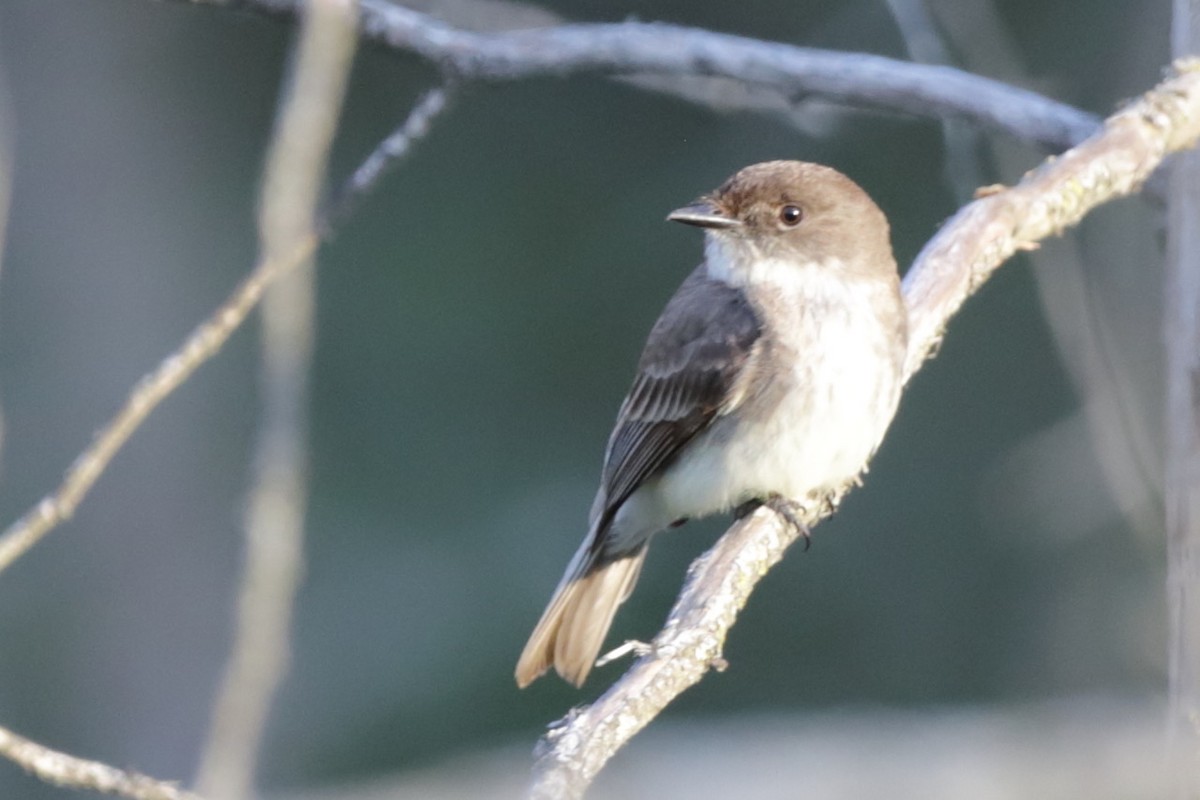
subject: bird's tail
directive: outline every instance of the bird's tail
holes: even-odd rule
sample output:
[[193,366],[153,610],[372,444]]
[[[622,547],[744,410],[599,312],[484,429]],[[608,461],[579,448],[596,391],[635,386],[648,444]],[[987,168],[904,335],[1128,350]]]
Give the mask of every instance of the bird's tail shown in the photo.
[[612,560],[597,555],[592,546],[593,536],[588,536],[568,567],[553,596],[520,656],[515,673],[517,685],[522,689],[553,666],[561,677],[576,686],[582,685],[594,663],[619,605],[628,597],[635,584],[646,554],[645,542],[629,553]]

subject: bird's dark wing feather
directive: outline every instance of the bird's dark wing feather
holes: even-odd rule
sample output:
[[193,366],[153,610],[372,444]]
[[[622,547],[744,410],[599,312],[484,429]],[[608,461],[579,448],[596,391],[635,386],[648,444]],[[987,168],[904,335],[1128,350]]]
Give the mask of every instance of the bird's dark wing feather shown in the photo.
[[604,528],[618,508],[641,483],[668,465],[683,446],[710,423],[728,404],[730,393],[762,333],[761,322],[742,291],[708,277],[702,265],[688,277],[670,301],[649,335],[633,385],[622,407],[608,445],[602,479],[604,498],[600,528]]

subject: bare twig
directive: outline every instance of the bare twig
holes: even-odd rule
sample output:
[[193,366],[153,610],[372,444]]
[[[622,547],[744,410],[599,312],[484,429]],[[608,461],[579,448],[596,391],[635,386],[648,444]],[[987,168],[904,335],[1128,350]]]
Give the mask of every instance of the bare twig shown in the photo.
[[260,260],[249,275],[220,307],[188,337],[182,345],[135,385],[124,405],[73,463],[60,486],[8,527],[0,537],[0,571],[8,567],[52,529],[72,516],[78,506],[119,450],[150,413],[200,366],[215,354],[258,302],[264,290],[278,275],[294,267],[312,254],[319,242],[314,234],[294,244],[292,251]]
[[1200,796],[1200,273],[1195,256],[1200,250],[1200,154],[1193,153],[1172,167],[1169,213],[1169,243],[1166,315],[1164,322],[1167,359],[1166,392],[1167,416],[1165,502],[1166,509],[1168,645],[1168,724],[1173,786],[1178,799]]
[[[915,64],[873,55],[832,52],[659,23],[577,24],[527,30],[480,33],[451,26],[425,14],[381,0],[362,0],[362,34],[367,39],[398,50],[414,52],[464,77],[496,81],[596,71],[622,76],[632,73],[720,76],[782,92],[796,100],[814,95],[850,105],[908,114],[961,117],[982,126],[1058,151],[1081,141],[1097,129],[1099,118],[1038,94],[944,66]],[[196,4],[213,4],[277,16],[291,16],[302,6],[301,0],[184,0]]]
[[414,142],[424,137],[428,132],[432,123],[446,108],[449,101],[450,86],[442,86],[428,91],[420,98],[403,123],[384,139],[343,184],[330,204],[323,220],[323,228],[335,228],[353,214],[356,202],[367,194],[399,159],[408,154]]
[[1200,133],[1200,61],[1186,60],[1175,63],[1170,78],[1106,121],[1101,131],[1079,146],[1028,174],[1019,185],[983,198],[961,209],[921,251],[905,279],[905,292],[910,311],[910,345],[905,371],[911,376],[940,341],[942,328],[962,303],[1009,256],[1080,221],[1093,207],[1136,191],[1166,155],[1191,147]]
[[[255,474],[246,516],[247,557],[238,606],[237,630],[215,709],[197,781],[202,793],[223,800],[241,800],[252,795],[255,764],[270,704],[288,666],[292,608],[302,575],[304,518],[307,499],[307,448],[306,417],[308,382],[315,327],[314,263],[310,258],[271,288],[263,302],[263,373],[264,419],[255,458]],[[261,251],[266,261],[288,253],[316,229],[316,208],[356,46],[357,3],[353,0],[312,0],[304,16],[292,74],[267,159],[259,215]]]
[[[1167,267],[1165,277],[1166,419],[1165,508],[1166,512],[1168,643],[1168,747],[1172,797],[1178,800],[1200,798],[1200,272],[1197,268],[1197,255],[1200,251],[1200,153],[1192,152],[1173,163],[1169,186]],[[1173,51],[1177,54],[1200,54],[1200,1],[1174,0],[1172,28]]]
[[[264,249],[252,271],[223,304],[154,370],[137,382],[123,407],[99,432],[94,442],[76,458],[59,487],[7,528],[0,537],[0,572],[11,564],[57,525],[70,518],[119,450],[153,410],[219,350],[263,296],[268,287],[280,277],[309,262],[320,241],[317,231],[325,235],[332,233],[332,224],[320,223],[294,231],[291,240],[279,241]],[[168,800],[199,797],[150,778],[52,751],[0,728],[0,754],[49,782],[68,787],[93,789],[131,797]],[[286,631],[293,576],[297,561],[275,572],[280,581],[264,593],[278,602],[263,604],[262,612],[274,621],[263,623],[247,621],[244,631]],[[425,105],[422,124],[405,124],[409,143],[425,135],[433,115]],[[287,652],[277,637],[268,637],[258,644],[269,660]],[[375,180],[350,183],[345,201],[374,188]],[[260,696],[267,700],[277,677],[257,683]],[[407,147],[388,150],[389,162],[407,153]],[[239,645],[236,658],[255,658]],[[288,504],[294,510],[302,506],[295,494]],[[243,606],[256,605],[258,600],[244,596]],[[274,502],[260,492],[263,508]],[[222,798],[234,796],[220,789]]]
[[48,748],[0,727],[0,755],[14,762],[43,781],[66,788],[87,790],[139,800],[200,800],[199,796],[184,790],[172,783],[161,781],[139,773],[115,768],[99,762],[78,758]]
[[[963,208],[924,248],[904,282],[910,317],[910,344],[905,373],[910,378],[937,346],[949,318],[1008,256],[1079,221],[1093,206],[1135,191],[1167,154],[1192,146],[1200,135],[1200,61],[1180,61],[1168,80],[1107,121],[1102,130],[1078,147],[1027,175],[1018,185],[983,198]],[[796,536],[792,528],[780,524],[777,515],[762,509],[734,524],[716,545],[692,565],[687,583],[650,652],[638,660],[622,678],[591,706],[577,711],[553,728],[542,741],[532,798],[579,798],[606,761],[675,697],[696,682],[713,666],[722,664],[722,649],[726,634],[758,580],[778,561]],[[805,521],[814,525],[823,514],[814,510]]]
[[[0,66],[0,256],[5,252],[6,235],[12,196],[12,189],[14,173],[13,135],[12,122],[14,115],[12,111],[6,76],[4,70]],[[5,433],[3,414],[0,410],[0,451],[2,453]]]
[[[1124,238],[1120,228],[1095,226],[1058,244],[1051,253],[1033,251],[1027,255],[1047,328],[1080,401],[1079,413],[1105,482],[1091,488],[1096,493],[1107,492],[1132,530],[1149,540],[1162,535],[1163,525],[1161,507],[1151,499],[1162,494],[1161,469],[1151,431],[1158,415],[1138,399],[1136,365],[1145,362],[1140,346],[1153,346],[1161,332],[1148,326],[1131,341],[1129,326],[1117,330],[1118,321],[1106,308],[1113,298],[1106,296],[1106,271],[1128,269],[1128,255],[1096,241]],[[1005,32],[994,0],[958,0],[954,3],[933,3],[937,26],[962,56],[965,66],[1025,82],[1031,79],[1016,42]],[[1013,174],[1028,164],[1028,154],[997,142],[990,148],[993,165],[1000,174]],[[1044,429],[1028,439],[1022,458],[1036,458],[1039,464],[1053,457],[1054,446],[1042,444],[1054,429]],[[1159,169],[1142,187],[1140,198],[1165,205],[1166,169]],[[1004,468],[1013,491],[1038,491],[1027,482],[1040,481],[1035,470]],[[1057,513],[1084,525],[1088,515],[1078,513],[1068,498],[1058,495]],[[1121,301],[1121,315],[1137,316],[1140,312]],[[1079,495],[1073,502],[1089,504],[1089,499]],[[894,0],[924,4],[927,0]],[[1015,465],[1015,454],[1004,460]],[[992,33],[981,38],[981,29]]]
[[[69,519],[118,451],[155,408],[219,351],[276,279],[308,261],[320,241],[315,232],[309,231],[284,252],[263,254],[251,272],[223,304],[154,370],[143,377],[134,387],[121,410],[101,429],[94,442],[79,455],[58,488],[8,527],[0,538],[0,572],[11,564],[57,525]],[[123,771],[49,751],[0,728],[0,754],[46,780],[60,785],[108,791],[103,786],[125,784],[105,778],[88,784],[72,776],[85,774],[94,767],[98,774],[124,775]],[[197,797],[164,784],[163,793],[125,794],[137,798],[192,798]],[[374,186],[366,183],[358,189],[365,192]],[[88,769],[75,769],[76,763]]]
[[[346,215],[336,213],[332,218],[320,221],[316,230],[297,242],[291,251],[268,257],[263,255],[247,277],[219,307],[174,351],[133,387],[123,407],[99,432],[91,445],[76,458],[61,484],[0,534],[0,571],[4,570],[39,541],[52,529],[70,518],[119,450],[156,407],[181,385],[203,364],[215,355],[258,303],[267,287],[280,276],[306,262],[321,241],[330,235]],[[393,161],[408,154],[412,142],[426,135],[434,115],[429,112],[429,104],[421,103],[399,130],[405,132],[409,147],[388,149],[388,158]],[[375,181],[352,181],[345,186],[335,211],[354,201],[353,193],[366,193],[375,187]],[[378,148],[370,157],[374,160],[380,154]],[[418,117],[420,124],[411,124]]]
[[[942,168],[943,179],[952,190],[958,203],[963,204],[969,201],[975,188],[983,183],[983,172],[980,155],[983,137],[982,133],[962,119],[945,118],[941,122],[944,152]],[[944,65],[952,63],[951,57],[924,0],[886,0],[887,5],[905,42],[910,58],[919,63]]]

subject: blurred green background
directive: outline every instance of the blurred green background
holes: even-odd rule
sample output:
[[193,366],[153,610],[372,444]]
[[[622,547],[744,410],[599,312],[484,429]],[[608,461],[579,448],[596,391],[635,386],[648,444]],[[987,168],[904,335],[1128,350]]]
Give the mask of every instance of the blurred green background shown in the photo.
[[[748,162],[793,157],[830,163],[858,180],[889,214],[902,265],[963,201],[961,161],[947,170],[945,130],[938,121],[799,103],[791,114],[724,113],[595,75],[468,87],[412,157],[380,186],[321,255],[307,579],[299,599],[292,670],[272,715],[259,784],[274,793],[420,769],[498,747],[531,748],[545,724],[600,693],[623,667],[598,669],[581,693],[551,678],[519,693],[510,677],[517,654],[582,534],[606,438],[649,324],[700,254],[700,236],[662,218]],[[718,729],[727,716],[768,712],[801,718],[839,708],[1005,707],[1071,697],[1159,698],[1166,678],[1160,498],[1160,211],[1137,198],[1103,209],[1078,230],[1003,268],[954,322],[939,355],[915,379],[864,487],[762,583],[727,643],[728,671],[710,676],[664,715]],[[3,122],[15,138],[15,186],[0,280],[0,516],[6,524],[50,489],[135,382],[221,301],[254,261],[256,185],[292,29],[250,13],[145,0],[3,0],[0,4],[0,66],[7,91]],[[240,559],[240,522],[256,416],[256,327],[253,323],[147,421],[72,520],[0,577],[0,724],[57,748],[164,777],[191,780],[229,640]],[[956,65],[1034,89],[1101,115],[1155,83],[1168,60],[1169,3],[1108,0],[930,2]],[[909,57],[889,4],[854,0],[635,3],[572,0],[542,6],[570,21],[661,20],[812,46]],[[399,121],[437,72],[418,58],[369,46],[359,52],[334,163],[341,178]],[[653,635],[679,587],[687,564],[725,528],[720,519],[661,537],[610,641]],[[1033,148],[984,136],[966,146],[979,183],[1012,182],[1044,157]],[[0,797],[66,797],[0,762]],[[462,0],[432,8],[452,17],[472,8],[497,27],[517,11]]]

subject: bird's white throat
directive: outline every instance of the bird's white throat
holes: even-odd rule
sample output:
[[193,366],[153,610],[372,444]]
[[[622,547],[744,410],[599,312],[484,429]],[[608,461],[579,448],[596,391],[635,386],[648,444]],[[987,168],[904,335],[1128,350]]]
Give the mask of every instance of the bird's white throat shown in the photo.
[[735,240],[718,233],[708,233],[705,243],[706,266],[709,277],[739,288],[773,286],[786,292],[808,289],[815,282],[821,283],[821,275],[837,275],[840,271],[837,263],[826,261],[805,261],[763,252],[752,240],[746,239]]

